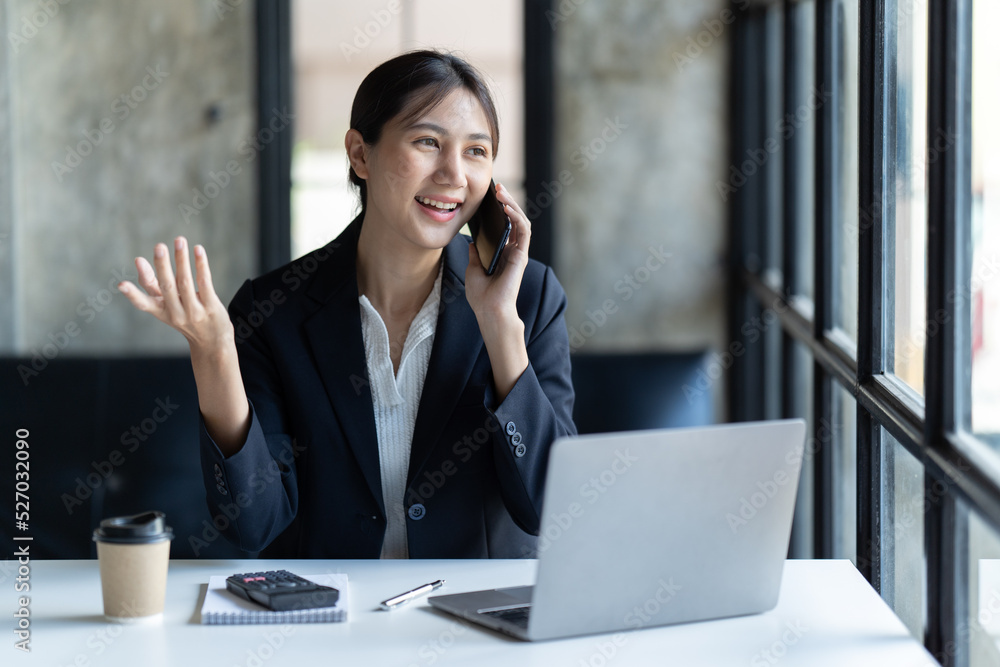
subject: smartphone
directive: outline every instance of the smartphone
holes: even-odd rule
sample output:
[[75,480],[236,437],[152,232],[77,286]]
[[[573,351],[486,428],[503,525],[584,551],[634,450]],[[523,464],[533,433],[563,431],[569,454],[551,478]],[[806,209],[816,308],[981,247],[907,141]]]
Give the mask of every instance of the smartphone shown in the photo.
[[492,275],[495,271],[512,227],[509,217],[505,213],[503,206],[497,199],[495,185],[491,178],[489,187],[477,210],[468,223],[472,238],[476,245],[482,265],[488,275]]

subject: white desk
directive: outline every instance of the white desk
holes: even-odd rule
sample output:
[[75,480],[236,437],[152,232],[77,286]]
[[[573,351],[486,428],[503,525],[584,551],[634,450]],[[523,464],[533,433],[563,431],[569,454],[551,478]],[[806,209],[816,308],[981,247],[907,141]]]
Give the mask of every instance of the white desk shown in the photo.
[[[912,666],[937,665],[848,561],[789,561],[785,568],[779,606],[773,611],[755,616],[634,631],[617,636],[612,634],[536,643],[519,642],[432,611],[424,598],[394,612],[374,611],[379,600],[441,577],[448,581],[441,593],[532,583],[536,562],[520,560],[368,561],[171,561],[165,614],[161,625],[122,625],[104,620],[97,561],[78,561],[36,561],[31,563],[31,654],[13,649],[12,614],[18,602],[9,568],[0,589],[0,613],[5,619],[0,664],[55,667],[96,665],[214,667],[262,667],[324,665],[356,667],[455,665],[485,665],[559,667],[649,665],[785,667]],[[347,623],[288,625],[203,626],[198,623],[199,598],[209,575],[282,568],[302,573],[346,572],[350,579],[350,615]]]

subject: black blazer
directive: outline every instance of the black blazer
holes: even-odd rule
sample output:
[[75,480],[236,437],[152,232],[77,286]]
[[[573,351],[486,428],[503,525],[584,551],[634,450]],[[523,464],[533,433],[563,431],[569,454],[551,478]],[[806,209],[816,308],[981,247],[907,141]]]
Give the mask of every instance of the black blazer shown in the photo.
[[[208,501],[215,527],[241,549],[272,557],[379,558],[386,525],[374,415],[361,327],[355,264],[360,216],[332,243],[261,277],[244,283],[230,304],[242,376],[250,402],[252,422],[245,445],[234,455],[226,459],[201,425],[201,453]],[[516,305],[525,328],[529,365],[503,402],[496,406],[490,362],[475,316],[465,297],[464,273],[468,262],[468,238],[458,235],[445,249],[438,323],[414,429],[405,496],[408,546],[411,558],[534,557],[549,447],[556,437],[575,433],[569,345],[564,318],[566,295],[550,268],[532,259],[525,271]]]

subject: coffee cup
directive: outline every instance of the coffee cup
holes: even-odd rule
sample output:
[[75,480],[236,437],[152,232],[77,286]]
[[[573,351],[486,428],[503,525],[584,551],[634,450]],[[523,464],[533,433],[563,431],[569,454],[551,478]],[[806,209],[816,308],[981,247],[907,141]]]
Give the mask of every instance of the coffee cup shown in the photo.
[[109,620],[122,622],[153,621],[161,619],[164,607],[170,543],[173,537],[171,528],[165,525],[165,515],[161,512],[151,511],[135,515],[103,519],[93,535],[97,547],[105,617]]

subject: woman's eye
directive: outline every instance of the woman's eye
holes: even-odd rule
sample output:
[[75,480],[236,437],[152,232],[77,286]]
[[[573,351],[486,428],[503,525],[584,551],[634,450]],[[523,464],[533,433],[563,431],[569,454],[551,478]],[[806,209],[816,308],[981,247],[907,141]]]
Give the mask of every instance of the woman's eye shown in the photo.
[[423,145],[434,147],[437,146],[437,140],[433,138],[428,137],[424,138],[418,139],[416,143]]
[[488,155],[487,151],[482,147],[475,147],[471,149],[475,155],[484,157]]

